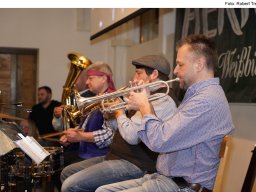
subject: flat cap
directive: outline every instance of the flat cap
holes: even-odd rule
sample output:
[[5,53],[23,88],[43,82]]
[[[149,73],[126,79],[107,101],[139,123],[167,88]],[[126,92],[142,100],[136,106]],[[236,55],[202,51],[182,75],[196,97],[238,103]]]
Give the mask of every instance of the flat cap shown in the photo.
[[170,64],[163,56],[157,55],[147,55],[149,56],[144,56],[140,58],[133,60],[132,59],[132,64],[136,66],[148,67],[150,68],[155,69],[162,73],[166,75],[169,75],[170,73]]

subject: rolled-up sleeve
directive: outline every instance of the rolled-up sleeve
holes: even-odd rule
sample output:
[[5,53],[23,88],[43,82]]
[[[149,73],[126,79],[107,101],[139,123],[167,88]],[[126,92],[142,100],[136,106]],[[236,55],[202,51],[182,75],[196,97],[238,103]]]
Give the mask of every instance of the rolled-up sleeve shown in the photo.
[[52,123],[53,127],[55,131],[63,131],[63,126],[64,128],[63,122],[63,118],[62,117],[58,118],[57,118],[53,116]]
[[105,120],[103,124],[102,129],[98,130],[93,132],[94,140],[95,140],[95,144],[100,148],[108,147],[112,142],[115,131],[117,129],[117,125],[114,119],[110,119],[112,120]]

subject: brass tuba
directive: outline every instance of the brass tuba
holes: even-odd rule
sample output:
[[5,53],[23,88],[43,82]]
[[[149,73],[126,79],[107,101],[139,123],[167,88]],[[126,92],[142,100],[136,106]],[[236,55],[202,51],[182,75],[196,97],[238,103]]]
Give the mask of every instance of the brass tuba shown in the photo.
[[[78,112],[77,113],[78,110],[76,106],[76,103],[74,95],[74,85],[76,81],[83,69],[87,68],[88,66],[92,64],[92,62],[87,58],[77,53],[69,53],[67,56],[68,58],[71,62],[70,68],[65,84],[63,87],[62,100],[61,100],[63,105],[64,105],[63,117],[64,123],[64,130],[65,130],[70,127],[70,123],[76,124],[75,120],[76,120]],[[73,114],[77,114],[75,119]]]

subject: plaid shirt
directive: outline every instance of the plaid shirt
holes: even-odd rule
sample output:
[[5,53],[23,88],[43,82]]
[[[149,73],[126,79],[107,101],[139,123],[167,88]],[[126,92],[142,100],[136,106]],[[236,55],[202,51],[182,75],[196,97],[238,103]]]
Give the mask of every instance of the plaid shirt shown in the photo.
[[[113,119],[107,120],[105,118],[102,127],[103,128],[92,132],[94,137],[95,143],[100,149],[105,148],[103,147],[108,147],[112,142],[115,131],[117,128],[117,124],[115,119]],[[88,120],[90,119],[90,115],[88,115],[84,122],[83,122],[81,127],[86,129],[85,126],[86,125]]]
[[117,125],[115,120],[108,120],[107,122],[105,119],[101,130],[98,130],[93,132],[95,143],[99,148],[103,148],[109,146],[112,142],[113,137],[116,129],[117,129]]

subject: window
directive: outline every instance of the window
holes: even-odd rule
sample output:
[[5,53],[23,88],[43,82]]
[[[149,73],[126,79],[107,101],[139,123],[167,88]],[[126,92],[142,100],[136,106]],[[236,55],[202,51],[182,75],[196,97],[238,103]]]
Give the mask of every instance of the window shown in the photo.
[[158,37],[159,21],[159,9],[150,9],[144,13],[140,16],[140,43],[144,43],[144,42],[152,40]]

